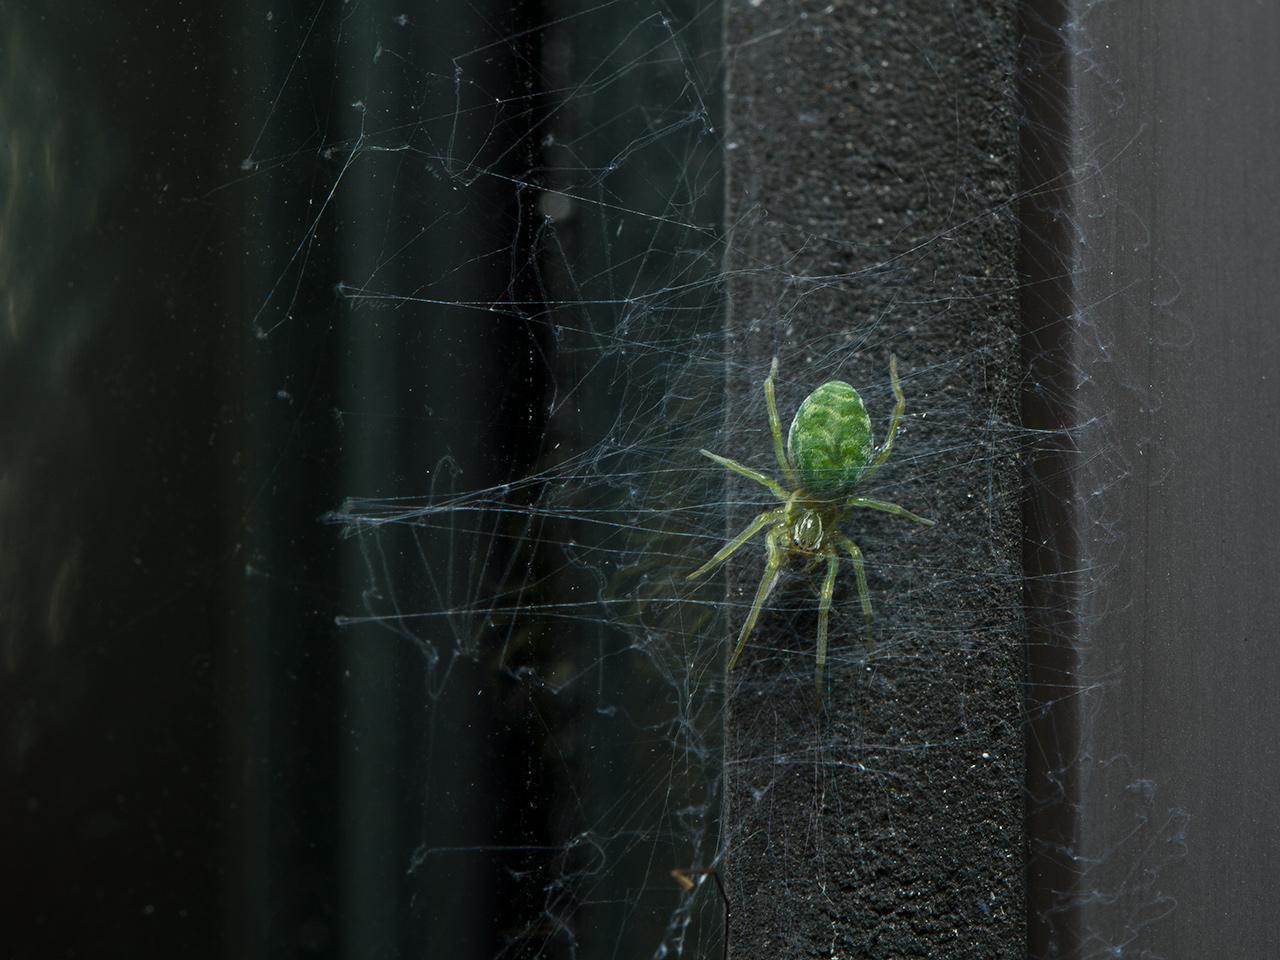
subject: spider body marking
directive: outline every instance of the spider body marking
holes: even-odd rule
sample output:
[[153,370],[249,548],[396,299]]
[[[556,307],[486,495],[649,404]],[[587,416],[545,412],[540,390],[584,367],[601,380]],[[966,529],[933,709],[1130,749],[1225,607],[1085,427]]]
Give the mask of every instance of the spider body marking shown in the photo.
[[906,403],[897,374],[897,356],[890,356],[890,378],[896,404],[884,442],[877,447],[874,443],[869,416],[855,388],[841,381],[831,381],[816,388],[798,408],[784,446],[773,388],[779,362],[774,358],[764,388],[775,457],[787,487],[767,475],[704,449],[699,452],[721,465],[766,487],[783,503],[781,507],[762,512],[745,529],[688,577],[693,580],[713,570],[764,529],[767,563],[751,607],[741,629],[728,669],[735,668],[765,604],[789,559],[799,559],[812,568],[827,561],[820,596],[817,640],[816,693],[820,704],[825,666],[829,613],[842,550],[852,559],[868,640],[871,632],[872,610],[861,549],[839,529],[856,509],[876,509],[929,527],[936,523],[889,502],[854,496],[857,487],[876,472],[889,457]]

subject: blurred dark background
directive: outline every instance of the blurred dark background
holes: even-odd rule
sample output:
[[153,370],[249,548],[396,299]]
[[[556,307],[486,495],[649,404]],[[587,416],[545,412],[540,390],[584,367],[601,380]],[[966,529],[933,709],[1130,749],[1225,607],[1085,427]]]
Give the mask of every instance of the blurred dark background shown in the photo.
[[[547,36],[605,63],[647,24],[669,31],[649,8],[623,2],[588,22],[544,32],[566,12],[538,3],[224,5],[214,8],[143,2],[117,7],[0,2],[0,116],[5,158],[0,171],[0,879],[6,956],[423,956],[567,955],[574,938],[548,928],[541,876],[566,876],[565,786],[548,760],[547,711],[555,709],[517,670],[496,671],[480,657],[457,657],[443,691],[412,630],[468,633],[475,624],[355,625],[334,622],[375,610],[431,611],[418,551],[461,571],[474,564],[474,530],[437,528],[357,542],[325,519],[351,495],[374,498],[443,496],[458,475],[475,491],[525,477],[548,445],[547,404],[556,351],[543,307],[561,274],[540,254],[536,234],[560,207],[534,186],[543,174]],[[618,84],[576,110],[581,129],[598,133],[573,159],[602,168],[638,137],[599,119],[636,104],[637,91]],[[457,598],[500,594],[522,533],[484,541],[486,566]],[[689,160],[675,150],[667,161],[608,183],[610,199],[624,207]],[[589,217],[561,227],[563,248],[599,248]],[[585,436],[619,416],[603,390],[583,416]],[[673,885],[639,931],[655,942],[677,896]],[[689,85],[685,62],[669,66],[676,91]],[[712,16],[681,42],[717,36]]]

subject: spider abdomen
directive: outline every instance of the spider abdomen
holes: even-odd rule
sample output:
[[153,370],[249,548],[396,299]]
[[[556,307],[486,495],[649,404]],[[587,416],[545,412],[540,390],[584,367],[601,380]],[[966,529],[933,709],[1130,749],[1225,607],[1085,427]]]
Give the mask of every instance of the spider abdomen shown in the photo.
[[819,496],[837,497],[852,490],[866,469],[873,453],[873,445],[870,420],[859,394],[850,384],[840,381],[831,381],[820,386],[808,396],[797,411],[788,435],[788,453],[804,489]]

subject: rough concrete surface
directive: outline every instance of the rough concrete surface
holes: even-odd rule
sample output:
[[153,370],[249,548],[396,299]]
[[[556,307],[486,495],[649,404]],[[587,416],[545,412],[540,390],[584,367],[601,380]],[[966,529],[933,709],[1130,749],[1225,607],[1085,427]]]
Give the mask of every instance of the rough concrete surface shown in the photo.
[[[825,710],[816,710],[812,693],[817,574],[794,571],[785,578],[731,680],[727,723],[726,882],[733,911],[732,957],[981,958],[1024,956],[1021,538],[1016,432],[1019,390],[1016,192],[1017,188],[1014,3],[785,3],[732,0],[727,5],[730,337],[729,434],[737,454],[763,468],[771,460],[759,387],[773,355],[780,357],[779,402],[785,422],[809,390],[828,379],[846,379],[864,390],[878,434],[889,412],[888,354],[898,355],[909,409],[894,457],[868,492],[940,520],[928,531],[879,514],[860,517],[850,532],[865,550],[876,617],[872,643],[861,638],[856,590],[846,569],[837,584]],[[761,574],[762,550],[744,551],[729,564],[732,639]],[[735,531],[750,519],[758,492],[734,478],[730,524]]]

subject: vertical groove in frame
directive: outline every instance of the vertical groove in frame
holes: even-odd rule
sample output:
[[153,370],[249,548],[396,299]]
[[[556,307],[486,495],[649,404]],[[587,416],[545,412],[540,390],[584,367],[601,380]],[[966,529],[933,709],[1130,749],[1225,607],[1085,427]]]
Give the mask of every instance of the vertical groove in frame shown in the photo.
[[1077,846],[1079,781],[1072,762],[1080,742],[1078,701],[1070,693],[1079,668],[1076,649],[1081,543],[1074,510],[1073,373],[1073,272],[1070,234],[1072,74],[1066,31],[1068,0],[1031,0],[1021,9],[1020,91],[1025,113],[1020,138],[1022,189],[1021,215],[1022,351],[1027,378],[1022,395],[1023,425],[1040,437],[1026,461],[1028,493],[1024,503],[1024,599],[1027,621],[1027,925],[1028,957],[1075,956],[1080,948],[1079,913],[1074,896],[1079,874],[1068,853]]

